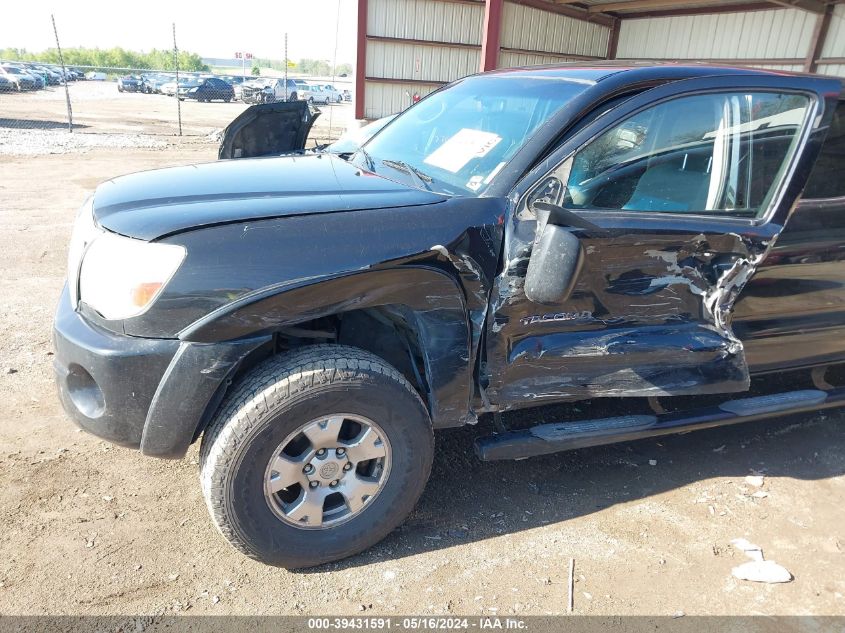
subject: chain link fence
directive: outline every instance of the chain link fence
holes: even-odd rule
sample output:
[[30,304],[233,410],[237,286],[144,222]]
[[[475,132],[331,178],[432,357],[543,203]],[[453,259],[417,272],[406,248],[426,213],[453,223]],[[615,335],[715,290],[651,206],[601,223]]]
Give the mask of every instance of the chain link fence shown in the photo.
[[[50,25],[56,40],[56,48],[38,56],[27,54],[0,56],[0,154],[22,154],[63,153],[81,147],[162,148],[171,143],[190,142],[218,143],[223,129],[250,105],[293,97],[312,100],[321,113],[314,127],[306,148],[335,140],[353,121],[351,81],[348,77],[302,76],[274,67],[260,67],[258,76],[252,74],[252,60],[216,60],[220,65],[209,64],[197,55],[180,52],[177,44],[176,25],[163,25],[173,36],[173,49],[146,55],[157,65],[151,67],[73,64],[73,51],[62,51],[59,31],[54,22]],[[293,81],[300,87],[299,94],[288,94]],[[279,34],[280,50],[284,50],[285,34]]]

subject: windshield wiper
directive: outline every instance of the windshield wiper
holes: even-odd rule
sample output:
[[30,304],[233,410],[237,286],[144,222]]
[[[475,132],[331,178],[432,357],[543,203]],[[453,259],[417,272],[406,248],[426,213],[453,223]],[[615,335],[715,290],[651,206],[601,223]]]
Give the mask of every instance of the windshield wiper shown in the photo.
[[429,184],[434,180],[429,176],[415,167],[403,161],[399,160],[384,159],[380,162],[387,166],[410,174],[420,181],[425,189],[431,191]]

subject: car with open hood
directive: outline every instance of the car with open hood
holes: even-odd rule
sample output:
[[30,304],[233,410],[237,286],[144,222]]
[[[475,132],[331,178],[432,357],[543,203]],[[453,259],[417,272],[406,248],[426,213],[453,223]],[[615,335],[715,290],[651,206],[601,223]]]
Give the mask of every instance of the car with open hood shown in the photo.
[[[547,453],[845,406],[845,104],[841,79],[721,66],[590,61],[584,64],[508,69],[467,77],[435,91],[388,122],[349,158],[327,153],[282,153],[301,147],[312,114],[306,104],[271,104],[231,124],[218,161],[118,176],[100,185],[79,210],[68,253],[68,277],[54,320],[55,369],[60,398],[70,417],[92,434],[150,456],[179,459],[198,440],[201,486],[213,523],[233,546],[254,559],[289,568],[313,566],[360,552],[389,534],[412,511],[431,471],[436,431],[477,423],[475,450],[481,460],[522,459]],[[561,418],[518,425],[510,412],[551,404]],[[626,414],[601,414],[606,402],[622,403]]]

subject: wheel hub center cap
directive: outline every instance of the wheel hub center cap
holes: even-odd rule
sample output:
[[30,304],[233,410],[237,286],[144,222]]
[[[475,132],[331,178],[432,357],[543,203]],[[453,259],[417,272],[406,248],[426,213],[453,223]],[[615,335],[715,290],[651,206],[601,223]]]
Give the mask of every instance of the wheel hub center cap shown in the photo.
[[341,472],[341,469],[337,462],[331,461],[320,466],[318,471],[321,478],[325,480],[331,480],[335,479],[338,473]]
[[332,483],[341,481],[346,473],[346,469],[351,467],[348,458],[345,454],[338,456],[336,449],[327,449],[323,455],[316,455],[308,465],[304,472],[308,481],[313,485],[323,486]]

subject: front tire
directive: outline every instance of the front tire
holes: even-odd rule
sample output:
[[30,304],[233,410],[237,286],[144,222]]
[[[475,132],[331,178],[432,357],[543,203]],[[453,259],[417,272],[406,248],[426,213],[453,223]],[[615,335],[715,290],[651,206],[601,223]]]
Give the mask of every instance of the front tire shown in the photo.
[[379,542],[405,519],[416,503],[429,476],[433,454],[433,435],[428,412],[416,391],[398,371],[373,354],[349,346],[319,345],[270,359],[253,370],[229,394],[204,434],[201,452],[201,482],[208,509],[217,528],[231,544],[245,554],[262,562],[291,569],[309,567],[351,556]]

